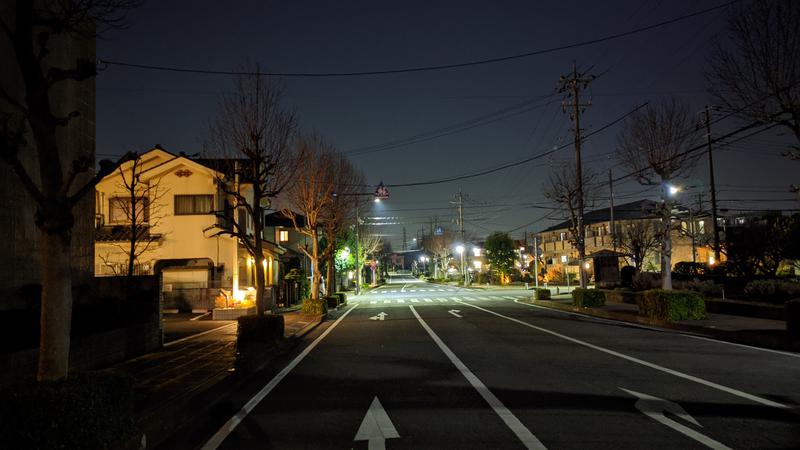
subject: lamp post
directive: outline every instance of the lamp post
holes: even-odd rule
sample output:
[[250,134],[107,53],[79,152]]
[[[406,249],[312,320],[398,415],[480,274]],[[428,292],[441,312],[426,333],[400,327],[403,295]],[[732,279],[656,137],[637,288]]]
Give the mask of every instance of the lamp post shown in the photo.
[[465,287],[467,283],[467,272],[465,267],[464,246],[459,244],[456,248],[456,251],[460,254],[461,267],[462,275],[463,279],[464,285]]

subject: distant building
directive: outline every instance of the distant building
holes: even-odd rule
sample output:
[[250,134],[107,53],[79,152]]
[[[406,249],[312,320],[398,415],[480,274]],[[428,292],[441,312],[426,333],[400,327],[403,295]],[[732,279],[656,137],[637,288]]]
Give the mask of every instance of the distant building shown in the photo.
[[[649,221],[657,228],[661,223],[656,213],[657,202],[650,200],[641,200],[614,206],[614,214],[617,246],[612,241],[610,207],[587,212],[583,215],[586,228],[586,256],[604,250],[613,250],[622,251],[621,243],[625,228],[636,222]],[[704,213],[691,215],[686,211],[675,211],[675,224],[672,234],[672,265],[684,261],[692,261],[714,264],[713,251],[709,244],[713,233],[710,216]],[[578,273],[577,261],[578,251],[570,241],[570,221],[565,221],[549,227],[537,233],[538,242],[542,252],[542,259],[546,265],[563,265],[572,273]],[[658,270],[660,266],[660,248],[656,248],[642,265],[647,270]]]

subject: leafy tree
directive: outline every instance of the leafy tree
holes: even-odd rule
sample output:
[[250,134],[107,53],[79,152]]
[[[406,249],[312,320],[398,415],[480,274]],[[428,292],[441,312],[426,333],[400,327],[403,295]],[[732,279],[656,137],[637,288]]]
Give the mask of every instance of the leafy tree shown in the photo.
[[738,273],[745,276],[762,275],[774,276],[781,262],[785,260],[800,260],[800,213],[793,216],[769,216],[746,222],[744,225],[728,228],[726,232],[726,239],[725,252],[728,259],[728,263]]
[[492,271],[500,274],[503,278],[512,272],[516,255],[516,248],[514,242],[507,233],[495,232],[488,236],[485,243],[485,250],[487,261],[490,265]]
[[[124,0],[83,0],[45,1],[2,2],[0,12],[0,43],[11,57],[4,60],[0,80],[0,157],[16,175],[37,208],[35,222],[40,234],[42,262],[41,327],[37,375],[38,381],[51,381],[66,378],[68,373],[72,306],[72,259],[71,248],[75,206],[94,191],[95,185],[124,161],[131,159],[130,153],[115,163],[103,159],[94,175],[94,143],[74,138],[80,134],[81,108],[77,103],[94,100],[77,95],[79,101],[65,100],[65,96],[80,92],[94,92],[93,80],[97,73],[93,50],[96,37],[103,31],[124,25],[125,13],[134,3]],[[76,151],[70,151],[70,144],[78,142]]]

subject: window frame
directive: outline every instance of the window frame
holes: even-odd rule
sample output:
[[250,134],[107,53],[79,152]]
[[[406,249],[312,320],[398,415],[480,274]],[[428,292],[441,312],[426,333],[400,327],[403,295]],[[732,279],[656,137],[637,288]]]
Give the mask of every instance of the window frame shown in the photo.
[[[209,215],[214,214],[214,194],[175,194],[173,197],[173,212],[175,216]],[[192,212],[178,212],[178,197],[183,198],[192,198]],[[198,208],[196,202],[197,198],[210,198],[210,207],[208,212],[198,212]]]

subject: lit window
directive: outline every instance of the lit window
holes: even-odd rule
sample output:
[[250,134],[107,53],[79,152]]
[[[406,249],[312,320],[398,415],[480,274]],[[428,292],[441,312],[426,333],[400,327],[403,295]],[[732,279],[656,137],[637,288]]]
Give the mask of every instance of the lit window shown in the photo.
[[288,242],[289,238],[289,234],[288,230],[280,230],[279,233],[279,242]]
[[564,241],[566,237],[566,233],[564,232],[560,232],[559,235],[559,240]]
[[567,263],[568,261],[568,256],[566,255],[561,255],[561,262],[563,263]]
[[701,221],[698,221],[698,230],[697,228],[698,233],[705,233],[705,223],[703,220],[699,220]]

